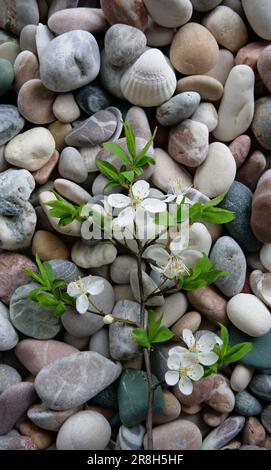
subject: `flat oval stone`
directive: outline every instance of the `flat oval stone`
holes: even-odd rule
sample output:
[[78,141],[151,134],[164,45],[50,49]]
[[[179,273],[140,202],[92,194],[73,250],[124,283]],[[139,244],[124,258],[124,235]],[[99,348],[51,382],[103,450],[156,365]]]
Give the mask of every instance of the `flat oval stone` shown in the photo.
[[15,424],[18,420],[25,412],[33,402],[36,398],[35,389],[33,384],[29,382],[22,382],[11,386],[3,392],[0,396],[0,435],[7,434],[13,428]]
[[59,431],[56,442],[57,450],[101,450],[105,449],[109,442],[111,434],[111,427],[109,423],[102,414],[95,411],[83,410],[85,411],[80,411],[66,420]]
[[168,151],[171,157],[179,163],[192,167],[197,167],[203,163],[208,155],[209,141],[209,132],[206,125],[190,119],[187,119],[182,122],[170,132],[168,147]]
[[21,131],[24,126],[25,121],[24,120],[19,113],[18,108],[12,105],[1,104],[0,107],[0,145],[4,145],[14,137]]
[[202,99],[206,101],[217,101],[222,98],[223,92],[223,85],[216,79],[212,77],[205,75],[192,75],[178,80],[177,85],[177,93],[191,91],[199,93]]
[[35,380],[35,388],[42,401],[50,408],[54,410],[67,410],[85,403],[98,393],[103,390],[117,379],[121,372],[121,368],[120,364],[116,364],[97,353],[92,351],[79,352],[57,360],[40,371]]
[[153,309],[158,319],[163,313],[163,319],[162,317],[161,325],[169,328],[178,320],[183,316],[187,309],[188,303],[185,295],[181,292],[175,292],[177,293],[170,294],[165,297],[165,304],[160,307]]
[[[120,378],[118,389],[118,396],[119,412],[121,421],[125,426],[130,427],[139,424],[146,419],[148,407],[147,403],[148,391],[146,372],[134,369],[125,369]],[[154,392],[153,414],[157,414],[163,411],[164,405],[164,400],[162,390],[159,385]],[[152,378],[154,384],[157,382],[157,378],[153,374]]]
[[203,441],[202,445],[201,450],[219,450],[228,443],[241,431],[244,426],[245,422],[245,418],[240,416],[233,416],[228,418],[219,426],[208,434]]
[[203,102],[199,104],[199,105],[192,116],[191,117],[192,120],[197,121],[201,123],[206,125],[209,131],[210,132],[211,132],[216,128],[218,121],[218,117],[216,109],[212,103]]
[[271,124],[270,112],[271,106],[271,98],[269,96],[258,99],[255,104],[255,111],[253,120],[252,125],[252,130],[257,140],[260,144],[262,146],[266,149],[271,150],[271,140],[270,136]]
[[31,281],[32,279],[24,270],[25,268],[29,268],[34,271],[36,271],[36,265],[27,257],[23,255],[16,253],[10,253],[6,252],[0,254],[0,298],[4,303],[9,304],[11,296],[17,288]]
[[227,297],[231,297],[241,292],[244,286],[246,278],[246,259],[243,252],[238,244],[230,237],[226,236],[219,238],[214,245],[210,254],[210,261],[212,262],[216,269],[232,273],[228,276],[219,277],[215,282],[216,287]]
[[45,88],[45,87],[40,79],[33,79],[29,80],[21,86],[18,96],[18,107],[19,111],[23,117],[32,123],[37,124],[47,124],[54,121],[55,119],[52,108],[53,107],[53,103],[56,97],[55,93]]
[[235,212],[235,219],[232,221],[226,224],[227,231],[240,245],[242,249],[251,252],[256,251],[260,249],[261,245],[254,235],[251,229],[250,222],[252,203],[253,194],[249,188],[243,184],[237,181],[234,181],[225,198],[220,205],[221,208]]
[[34,405],[28,409],[27,413],[27,417],[38,427],[46,430],[57,432],[65,421],[71,416],[77,412],[81,408],[75,408],[68,410],[61,411],[51,410],[43,404]]
[[[195,424],[187,420],[183,419],[181,420],[176,420],[170,423],[165,424],[161,425],[155,427],[153,431],[153,438],[154,450],[201,450],[202,438],[200,430]],[[147,447],[147,438],[145,435],[144,442],[144,446],[146,450]]]
[[35,257],[37,253],[42,261],[47,261],[51,259],[69,259],[69,251],[67,247],[63,241],[53,233],[43,230],[37,230],[32,240],[32,252]]
[[73,147],[65,147],[62,151],[60,157],[58,168],[60,175],[64,178],[69,179],[77,183],[83,183],[87,179],[88,173],[87,168],[83,159],[81,155],[78,150]]
[[67,93],[63,94],[59,94],[56,98],[53,104],[53,112],[55,117],[61,122],[65,123],[69,123],[74,121],[80,117],[80,110],[76,102],[72,93]]
[[263,374],[261,375],[255,375],[251,381],[249,385],[249,388],[252,393],[258,397],[268,401],[271,401],[271,376],[269,375]]
[[271,368],[271,332],[267,333],[267,334],[257,338],[252,338],[236,328],[232,327],[230,331],[230,340],[231,344],[236,344],[242,342],[253,342],[253,349],[244,357],[239,361],[243,364],[260,369]]
[[[116,360],[127,360],[132,359],[140,354],[140,348],[133,337],[133,327],[119,323],[115,323],[109,326],[109,345],[111,357]],[[133,321],[135,323],[139,324],[140,320],[140,305],[136,302],[129,300],[121,300],[116,303],[112,312],[113,316],[127,320]]]
[[91,33],[98,33],[104,31],[108,25],[106,21],[102,10],[98,8],[90,8],[79,7],[72,9],[69,8],[58,11],[51,15],[48,20],[48,25],[51,31],[53,31],[56,35],[60,35],[66,32],[74,30],[83,30],[87,31]]
[[236,179],[244,184],[251,189],[254,190],[257,183],[261,176],[264,172],[267,167],[267,161],[264,154],[260,151],[254,151],[245,162],[238,170],[236,175]]
[[214,382],[208,400],[205,401],[211,408],[218,412],[223,413],[230,413],[234,409],[235,403],[235,398],[234,394],[231,389],[227,380],[223,375],[219,374],[213,374]]
[[105,52],[110,63],[116,67],[122,67],[136,60],[145,50],[147,40],[145,34],[137,28],[124,24],[115,24],[106,31],[104,42]]
[[247,1],[242,1],[242,5],[247,19],[250,25],[255,32],[260,37],[264,39],[271,40],[271,27],[270,23],[271,11],[271,6],[269,0],[259,0],[256,5],[253,0],[245,0]]
[[14,63],[14,71],[15,75],[14,88],[17,93],[18,93],[22,85],[28,81],[33,79],[38,78],[39,70],[39,66],[37,58],[34,53],[24,50],[18,54]]
[[62,279],[67,283],[69,283],[83,276],[83,272],[73,263],[70,261],[58,259],[54,259],[56,260],[50,260],[49,263],[53,269],[55,273],[56,278],[58,279]]
[[231,298],[227,305],[227,314],[231,322],[242,331],[254,337],[262,336],[269,332],[271,328],[271,317],[269,311],[263,302],[254,295],[250,294],[240,293]]
[[[65,33],[52,40],[42,52],[40,59],[40,74],[43,84],[50,90],[58,92],[68,92],[87,84],[94,80],[98,75],[100,67],[100,58],[99,49],[96,40],[92,34],[86,31],[77,30]],[[67,75],[67,67],[69,71]]]
[[235,410],[239,415],[246,416],[256,416],[260,414],[261,414],[263,408],[260,402],[255,397],[245,390],[236,394],[235,399]]
[[226,311],[226,307],[227,303],[225,299],[213,286],[207,286],[188,293],[187,296],[189,301],[198,312],[199,312],[206,318],[212,322],[227,324],[228,322]]
[[54,314],[52,308],[42,306],[31,300],[28,297],[29,292],[37,287],[37,283],[31,283],[17,288],[11,298],[10,305],[10,315],[11,321],[17,330],[28,336],[38,339],[49,339],[54,337],[61,330],[61,324],[59,319]]
[[87,113],[88,115],[92,115],[110,106],[110,98],[101,87],[95,82],[85,86],[75,91],[74,95],[77,102],[81,109]]
[[182,121],[189,118],[196,110],[200,102],[200,95],[195,92],[185,92],[174,96],[169,100],[158,107],[156,111],[156,117],[159,123],[164,126],[171,126],[179,124]]
[[89,201],[91,197],[89,193],[80,186],[73,182],[68,180],[68,179],[57,178],[54,182],[54,187],[59,194],[73,202],[80,205],[80,204],[85,203],[85,204]]
[[[110,242],[107,243],[102,241],[98,243],[94,246],[87,244],[82,241],[78,241],[73,245],[71,255],[72,260],[79,266],[86,269],[91,268],[98,268],[107,265],[111,264],[116,259],[117,255],[117,250],[114,244]],[[82,236],[84,236],[83,228],[82,230]]]
[[61,358],[79,351],[75,348],[62,342],[53,340],[46,341],[42,341],[29,339],[24,340],[19,342],[15,349],[15,353],[17,357],[20,361],[33,375],[37,375],[40,370],[60,358]]
[[111,25],[116,24],[122,23],[133,26],[139,29],[144,31],[147,25],[148,19],[147,11],[144,4],[143,0],[111,0],[109,4],[107,0],[101,0],[101,7],[104,13],[105,18]]
[[247,387],[249,383],[253,376],[254,370],[252,367],[247,366],[240,363],[238,363],[235,367],[233,371],[230,379],[231,387],[233,390],[237,392],[244,391]]

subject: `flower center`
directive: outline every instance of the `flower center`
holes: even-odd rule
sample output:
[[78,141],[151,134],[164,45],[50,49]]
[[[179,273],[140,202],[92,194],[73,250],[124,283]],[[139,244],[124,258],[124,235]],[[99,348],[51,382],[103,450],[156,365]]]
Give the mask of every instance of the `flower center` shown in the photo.
[[136,208],[136,207],[140,206],[140,205],[142,201],[142,199],[138,196],[132,196],[132,206]]

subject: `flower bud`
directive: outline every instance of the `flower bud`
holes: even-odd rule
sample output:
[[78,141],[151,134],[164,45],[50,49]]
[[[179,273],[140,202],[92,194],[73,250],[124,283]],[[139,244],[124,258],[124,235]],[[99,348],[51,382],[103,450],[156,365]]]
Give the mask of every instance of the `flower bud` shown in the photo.
[[113,316],[111,315],[105,315],[104,318],[104,323],[106,324],[110,324],[114,323],[115,320]]

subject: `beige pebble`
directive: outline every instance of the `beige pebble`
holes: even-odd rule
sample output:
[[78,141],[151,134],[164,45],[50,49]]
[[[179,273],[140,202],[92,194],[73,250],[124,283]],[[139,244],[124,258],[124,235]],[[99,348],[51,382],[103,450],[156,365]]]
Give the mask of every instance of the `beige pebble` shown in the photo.
[[195,415],[201,411],[203,405],[201,404],[196,404],[192,405],[182,405],[182,412],[189,415]]
[[55,235],[49,232],[42,230],[38,230],[35,234],[32,241],[32,252],[35,257],[37,253],[42,261],[46,261],[54,259],[69,259],[69,250],[61,239]]
[[37,184],[42,185],[46,183],[49,180],[50,176],[57,164],[59,159],[59,153],[56,149],[48,161],[43,167],[36,171],[32,173],[33,176]]
[[219,81],[212,77],[205,75],[193,75],[180,79],[177,83],[177,93],[188,91],[193,91],[198,92],[201,96],[202,100],[211,101],[217,101],[222,97],[223,93],[223,86]]
[[61,178],[57,178],[54,182],[54,186],[55,190],[65,198],[77,204],[87,203],[90,200],[91,196],[87,191],[80,186],[74,182],[66,179]]
[[217,63],[214,68],[207,72],[206,75],[207,75],[216,79],[217,80],[224,86],[230,72],[233,67],[234,67],[235,63],[234,57],[232,53],[232,52],[227,49],[220,49],[219,52],[219,59]]
[[81,222],[75,220],[71,223],[64,226],[61,226],[57,223],[59,222],[59,218],[53,217],[49,214],[50,207],[46,204],[48,202],[57,200],[56,196],[50,191],[44,191],[40,193],[39,197],[39,201],[44,211],[47,216],[50,223],[55,230],[60,233],[73,236],[81,236]]
[[231,385],[231,387],[234,391],[239,392],[245,390],[249,384],[253,376],[254,372],[254,368],[241,364],[237,364],[234,369],[232,373],[230,381]]
[[230,413],[234,409],[235,403],[235,397],[230,387],[227,379],[221,374],[213,374],[214,378],[214,384],[210,395],[206,403],[214,410],[221,413]]
[[190,329],[193,333],[197,331],[200,325],[201,321],[201,316],[198,312],[194,311],[191,311],[186,313],[173,325],[171,329],[177,336],[181,336],[183,331],[185,328]]
[[32,52],[26,50],[19,53],[16,58],[14,64],[14,71],[15,75],[14,86],[15,91],[18,93],[23,84],[32,79],[38,78],[39,74],[39,66],[37,58]]
[[203,419],[206,424],[211,427],[217,427],[223,423],[228,416],[228,413],[223,413],[216,411],[209,407],[207,407],[203,410],[202,415]]
[[216,128],[218,121],[218,117],[216,109],[212,103],[205,102],[201,102],[203,103],[200,103],[197,109],[192,116],[191,119],[199,122],[206,125],[209,131],[210,132],[211,132]]
[[221,294],[215,288],[210,286],[207,286],[188,293],[188,299],[195,309],[199,312],[205,317],[209,320],[213,322],[219,322],[224,324],[228,324],[228,320],[226,312],[226,308],[227,302]]
[[184,188],[192,185],[192,179],[189,173],[180,165],[176,162],[162,149],[156,148],[154,152],[154,156],[156,163],[154,166],[154,170],[153,174],[151,178],[153,184],[163,191],[167,192],[169,191],[173,181],[177,178],[182,182]]
[[57,120],[66,123],[70,123],[74,121],[79,118],[81,113],[80,109],[75,100],[72,93],[65,93],[63,94],[59,94],[56,98],[53,105],[53,112]]
[[30,437],[32,441],[36,444],[37,448],[41,450],[43,449],[47,449],[55,440],[55,433],[40,428],[33,423],[29,421],[25,421],[20,424],[19,429],[21,434],[25,436]]
[[52,109],[56,94],[45,87],[40,79],[33,79],[29,80],[22,85],[19,91],[17,105],[18,103],[18,109],[22,116],[30,122],[36,124],[47,124],[52,122],[55,118]]
[[72,129],[72,128],[71,124],[67,123],[63,123],[59,121],[54,121],[53,123],[48,126],[48,128],[53,136],[55,140],[56,145],[56,149],[60,152],[63,150],[66,145],[65,141],[65,137]]

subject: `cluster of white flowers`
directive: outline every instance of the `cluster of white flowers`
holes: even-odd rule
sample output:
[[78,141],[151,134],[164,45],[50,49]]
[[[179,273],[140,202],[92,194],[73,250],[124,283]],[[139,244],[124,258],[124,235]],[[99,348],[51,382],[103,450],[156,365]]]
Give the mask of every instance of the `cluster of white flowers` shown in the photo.
[[86,276],[88,277],[81,278],[76,281],[70,283],[67,287],[67,294],[76,299],[76,309],[78,313],[82,314],[86,313],[91,306],[93,307],[92,296],[98,295],[102,293],[104,289],[104,280],[93,280],[93,276]]
[[185,395],[190,395],[193,390],[193,381],[199,381],[204,375],[204,366],[210,366],[216,363],[218,359],[218,355],[213,350],[216,345],[221,346],[223,341],[218,336],[211,332],[207,331],[199,331],[194,335],[189,329],[184,329],[182,337],[187,348],[179,346],[174,347],[169,350],[169,355],[167,363],[169,370],[165,375],[165,380],[168,385],[173,386],[178,383],[180,391]]

